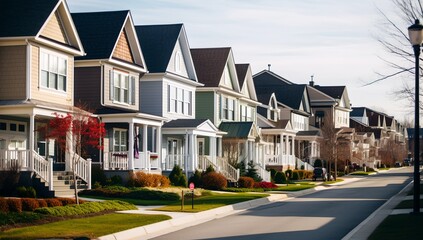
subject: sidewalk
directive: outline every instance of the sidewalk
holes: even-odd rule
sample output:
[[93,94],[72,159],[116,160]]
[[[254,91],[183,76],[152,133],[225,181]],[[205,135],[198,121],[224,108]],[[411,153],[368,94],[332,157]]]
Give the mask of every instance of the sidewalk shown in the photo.
[[[164,214],[172,217],[172,219],[123,231],[100,237],[99,240],[118,240],[141,239],[149,239],[185,228],[203,223],[211,220],[220,218],[253,208],[274,202],[306,195],[318,191],[330,188],[332,186],[318,186],[314,188],[296,192],[272,194],[268,197],[239,203],[196,213],[167,212],[159,211],[152,211],[151,209],[157,208],[161,206],[155,206],[141,207],[137,210],[122,211],[123,213],[142,214]],[[333,186],[341,185],[360,180],[363,178],[347,177],[341,182],[330,184]]]

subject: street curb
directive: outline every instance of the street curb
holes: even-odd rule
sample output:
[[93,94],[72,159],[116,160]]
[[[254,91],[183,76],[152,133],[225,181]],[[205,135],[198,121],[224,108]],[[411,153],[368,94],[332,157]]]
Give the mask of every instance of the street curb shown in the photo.
[[340,240],[356,240],[367,239],[374,231],[384,219],[392,213],[394,207],[401,202],[406,195],[406,191],[410,189],[413,183],[412,181],[405,186],[402,190],[392,197],[381,206],[368,217],[358,225],[345,236]]
[[[139,239],[147,236],[151,234],[156,234],[163,231],[167,233],[172,232],[187,227],[196,225],[215,219],[223,217],[242,211],[248,210],[248,209],[264,205],[281,200],[285,200],[290,198],[302,196],[333,187],[341,185],[341,184],[333,184],[333,186],[320,186],[296,192],[273,194],[268,197],[242,202],[213,209],[196,213],[188,214],[185,216],[156,223],[130,229],[99,237],[98,240],[122,240]],[[348,183],[352,181],[345,181],[343,184]],[[354,179],[353,181],[358,181],[359,179]],[[160,214],[159,210],[156,214]]]
[[[288,194],[274,194],[268,197],[253,200],[225,206],[201,212],[190,214],[186,216],[168,220],[123,231],[104,236],[97,238],[100,240],[126,240],[138,238],[161,231],[167,229],[174,227],[191,226],[199,224],[208,221],[219,218],[241,211],[271,203],[280,200],[289,198]],[[314,188],[309,193],[316,191]],[[160,215],[160,212],[156,213]]]

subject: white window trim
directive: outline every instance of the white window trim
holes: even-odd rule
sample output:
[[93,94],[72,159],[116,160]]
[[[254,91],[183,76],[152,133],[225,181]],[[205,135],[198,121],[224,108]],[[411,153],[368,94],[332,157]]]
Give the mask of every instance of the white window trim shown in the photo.
[[[129,148],[128,147],[127,143],[128,131],[127,129],[117,128],[113,128],[113,136],[112,147],[111,152],[116,152],[115,149],[115,146],[119,146],[119,151],[116,151],[119,152],[127,152]],[[121,133],[124,132],[125,132],[126,136],[125,140],[124,145],[121,144]],[[119,135],[119,145],[116,144],[116,140],[115,135],[116,132],[120,132]],[[126,151],[123,151],[121,150],[122,146],[124,146],[126,147]]]
[[[68,90],[69,74],[69,57],[66,55],[58,52],[43,48],[39,48],[38,65],[38,85],[39,89],[51,92],[56,94],[63,95],[67,95]],[[66,90],[65,91],[57,89],[46,87],[41,84],[42,78],[41,80],[42,68],[41,70],[42,61],[41,56],[42,58],[42,53],[55,56],[66,60],[66,82],[64,86]]]
[[[6,130],[0,130],[0,132],[7,133],[19,134],[26,135],[26,134],[28,130],[27,123],[25,122],[16,121],[4,120],[0,120],[0,122],[5,123],[6,123]],[[17,131],[12,131],[10,128],[10,124],[16,124],[17,126]],[[19,131],[19,125],[24,125],[25,129],[25,131],[23,132]]]
[[[173,113],[185,116],[192,116],[193,114],[193,91],[188,90],[171,84],[168,84],[168,113]],[[186,109],[186,105],[188,105],[187,108],[189,109]]]
[[[131,76],[129,72],[121,71],[117,69],[113,69],[111,72],[113,80],[113,86],[111,86],[113,90],[113,103],[128,106],[132,104],[130,104],[132,95],[131,87],[135,87],[134,86],[130,86],[131,84]],[[128,102],[121,101],[122,99],[117,100],[117,97],[114,92],[115,90],[116,79],[114,78],[115,74],[115,73],[119,74],[124,77],[127,77],[128,81],[128,90],[127,88],[128,94]],[[123,90],[121,86],[119,86],[120,92],[119,96],[122,98],[123,98]]]

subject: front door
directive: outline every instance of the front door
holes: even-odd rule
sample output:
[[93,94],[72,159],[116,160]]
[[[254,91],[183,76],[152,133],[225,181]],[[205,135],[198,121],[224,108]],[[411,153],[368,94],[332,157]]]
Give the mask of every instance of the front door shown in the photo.
[[203,138],[197,138],[198,154],[200,156],[206,155],[205,154],[205,139]]

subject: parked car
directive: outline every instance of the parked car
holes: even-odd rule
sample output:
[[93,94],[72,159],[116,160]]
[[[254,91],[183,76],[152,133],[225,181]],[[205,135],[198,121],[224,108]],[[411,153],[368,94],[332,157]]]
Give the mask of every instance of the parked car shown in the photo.
[[412,166],[412,158],[405,158],[403,162],[403,165],[406,166]]
[[315,181],[318,179],[322,179],[322,181],[326,181],[327,177],[327,173],[326,168],[324,168],[316,167],[315,169],[314,167],[313,174],[312,178],[314,182]]

